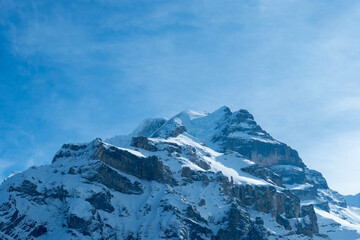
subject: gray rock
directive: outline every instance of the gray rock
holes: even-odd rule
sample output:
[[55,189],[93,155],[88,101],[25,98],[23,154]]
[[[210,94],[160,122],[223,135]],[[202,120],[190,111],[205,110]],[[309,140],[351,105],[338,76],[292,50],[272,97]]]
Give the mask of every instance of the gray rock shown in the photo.
[[254,165],[252,166],[246,167],[241,169],[241,170],[259,178],[260,178],[268,182],[276,185],[282,187],[284,187],[282,178],[280,176],[269,169],[265,167],[258,165]]
[[116,171],[104,164],[102,164],[96,168],[96,171],[94,171],[90,174],[83,177],[87,178],[87,179],[92,182],[96,182],[100,183],[109,188],[127,194],[139,194],[143,193],[143,191],[139,182],[132,183],[129,179],[124,176],[120,174]]
[[111,203],[111,194],[107,191],[103,191],[105,192],[101,192],[93,194],[91,197],[86,199],[94,208],[98,210],[102,210],[110,213],[114,211],[114,208]]
[[107,149],[104,145],[100,145],[98,152],[98,159],[103,162],[125,173],[147,180],[155,180],[162,183],[166,183],[171,185],[175,184],[175,180],[173,179],[172,174],[168,167],[163,164],[156,156],[152,156],[145,158],[139,157],[127,151],[111,146]]
[[131,146],[138,148],[141,148],[149,151],[154,152],[158,151],[158,148],[146,137],[140,136],[138,137],[133,137],[131,141]]
[[300,224],[297,225],[297,233],[299,234],[303,234],[308,236],[313,237],[314,233],[318,233],[319,231],[319,227],[318,227],[316,214],[314,210],[313,205],[303,205],[301,208],[301,212],[300,216],[302,219],[300,223]]

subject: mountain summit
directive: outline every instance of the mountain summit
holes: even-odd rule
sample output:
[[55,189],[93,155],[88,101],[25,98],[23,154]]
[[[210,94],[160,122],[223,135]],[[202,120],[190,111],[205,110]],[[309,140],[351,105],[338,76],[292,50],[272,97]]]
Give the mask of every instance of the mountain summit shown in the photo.
[[320,173],[307,167],[294,149],[275,139],[258,125],[251,114],[247,110],[232,111],[226,105],[211,113],[186,110],[169,119],[161,118],[145,119],[131,134],[117,136],[104,140],[98,138],[88,143],[80,144],[65,144],[55,155],[51,164],[32,168],[12,176],[5,180],[0,187],[0,239],[9,239],[213,239],[356,239],[360,238],[360,209],[348,205],[342,196],[329,188],[326,181]]

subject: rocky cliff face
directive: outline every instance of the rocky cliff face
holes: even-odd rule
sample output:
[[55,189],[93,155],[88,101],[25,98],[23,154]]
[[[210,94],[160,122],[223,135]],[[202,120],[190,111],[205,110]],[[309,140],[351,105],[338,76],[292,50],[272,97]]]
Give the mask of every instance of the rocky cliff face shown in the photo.
[[[99,138],[87,144],[64,144],[54,157],[51,165],[30,168],[7,179],[0,187],[0,239],[211,239],[327,239],[331,223],[323,221],[324,216],[335,211],[345,214],[346,204],[337,193],[328,188],[326,181],[319,172],[308,169],[299,157],[296,151],[274,139],[257,125],[252,115],[243,109],[234,113],[224,107],[210,114],[185,111],[168,120],[162,118],[145,120],[134,132],[127,136],[119,136],[103,141]],[[333,227],[333,232],[340,228]]]

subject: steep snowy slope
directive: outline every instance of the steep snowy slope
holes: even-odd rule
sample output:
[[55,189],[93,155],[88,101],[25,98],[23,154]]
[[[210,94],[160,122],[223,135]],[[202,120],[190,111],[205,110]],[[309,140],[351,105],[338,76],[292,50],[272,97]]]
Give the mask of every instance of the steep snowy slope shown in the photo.
[[360,239],[360,216],[357,208],[348,207],[340,195],[328,188],[326,181],[319,172],[308,169],[295,151],[288,146],[274,139],[255,122],[253,116],[244,109],[233,113],[226,106],[212,113],[185,111],[169,119],[159,118],[145,120],[128,136],[117,136],[103,141],[99,139],[83,144],[64,144],[54,157],[52,164],[38,167],[33,167],[24,172],[13,175],[0,186],[0,239],[207,239],[311,239]]

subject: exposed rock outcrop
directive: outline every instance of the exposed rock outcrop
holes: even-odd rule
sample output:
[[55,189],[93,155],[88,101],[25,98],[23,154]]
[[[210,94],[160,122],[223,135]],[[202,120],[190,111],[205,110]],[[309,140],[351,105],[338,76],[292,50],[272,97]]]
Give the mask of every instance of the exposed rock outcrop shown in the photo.
[[217,240],[240,239],[259,240],[263,240],[267,239],[267,232],[265,228],[259,223],[260,221],[255,222],[251,221],[249,214],[242,209],[236,202],[233,202],[226,216],[223,220],[226,224],[226,228],[221,228],[218,232],[215,238]]
[[154,152],[158,151],[158,148],[150,141],[149,141],[147,137],[140,136],[138,137],[133,137],[131,141],[131,146],[138,148],[144,149],[149,151]]
[[150,180],[155,180],[159,182],[171,184],[175,184],[175,180],[172,178],[172,174],[169,168],[160,161],[157,156],[152,156],[145,158],[136,156],[125,150],[122,150],[113,146],[108,147],[108,148],[101,144],[98,151],[98,157],[100,161],[119,170],[123,172],[137,177],[141,179]]
[[253,166],[246,167],[241,169],[243,171],[253,175],[254,176],[258,177],[270,183],[272,183],[278,186],[283,187],[284,187],[282,178],[280,176],[269,169],[265,167],[257,165],[253,165]]

